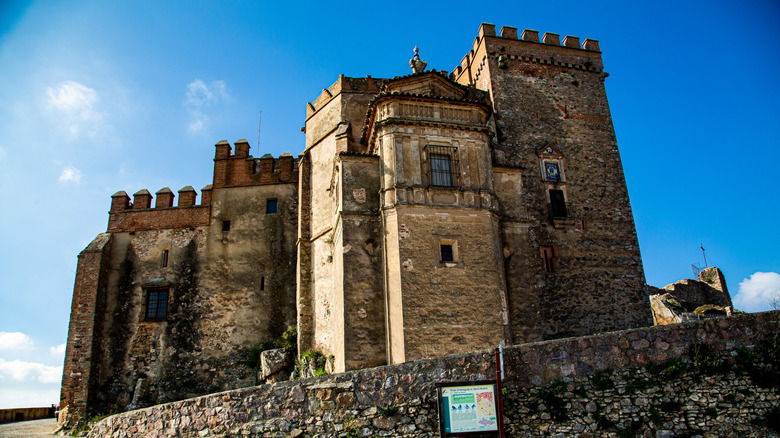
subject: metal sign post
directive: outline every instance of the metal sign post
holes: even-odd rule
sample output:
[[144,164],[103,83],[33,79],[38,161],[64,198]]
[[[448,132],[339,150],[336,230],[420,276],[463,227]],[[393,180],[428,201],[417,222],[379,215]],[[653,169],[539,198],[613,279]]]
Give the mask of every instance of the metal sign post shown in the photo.
[[502,380],[503,374],[503,359],[499,343],[499,347],[495,348],[496,376],[497,411],[498,433],[500,438],[504,438],[504,429],[503,406]]

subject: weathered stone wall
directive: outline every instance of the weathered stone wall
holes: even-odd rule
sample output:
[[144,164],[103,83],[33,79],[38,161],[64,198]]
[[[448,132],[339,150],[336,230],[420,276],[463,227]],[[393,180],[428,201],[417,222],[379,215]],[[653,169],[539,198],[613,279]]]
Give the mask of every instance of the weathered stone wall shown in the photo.
[[[124,191],[113,195],[109,226],[112,232],[99,235],[79,257],[79,261],[63,378],[61,406],[68,406],[68,422],[102,412],[113,412],[256,384],[256,371],[246,364],[249,349],[261,343],[270,343],[296,322],[295,283],[298,200],[297,165],[289,153],[277,159],[266,157],[256,160],[250,156],[247,141],[238,141],[233,155],[227,142],[218,143],[215,161],[215,178],[220,182],[203,190],[205,205],[195,206],[195,191],[189,187],[179,191],[180,205],[173,208],[173,194],[168,189],[158,190],[155,208],[151,208],[151,195],[145,189],[135,194],[133,205]],[[168,291],[164,318],[149,317],[148,308],[150,291]],[[276,208],[267,210],[270,200]]]
[[[381,261],[375,255],[380,241],[377,212],[378,170],[375,158],[364,156],[361,160],[372,162],[368,166],[359,164],[359,155],[339,157],[339,153],[363,153],[359,140],[368,103],[378,92],[383,79],[341,77],[307,107],[306,134],[306,149],[302,155],[300,186],[301,214],[298,275],[299,349],[303,351],[314,349],[335,357],[334,368],[339,371],[384,363],[385,349],[378,340],[384,338],[384,307],[382,293]],[[369,244],[371,254],[365,257],[356,249]],[[355,190],[359,192],[360,203],[355,201]]]
[[[780,403],[776,370],[780,349],[780,311],[640,329],[506,347],[505,351],[506,387],[505,407],[507,436],[522,437],[665,436],[778,436],[776,418]],[[116,415],[98,423],[89,436],[210,436],[303,437],[372,436],[439,437],[435,387],[438,382],[491,379],[495,374],[494,354],[489,351],[457,355],[230,391]]]
[[[515,192],[498,189],[505,248],[510,323],[514,343],[646,326],[652,323],[646,292],[638,242],[604,84],[603,64],[597,41],[586,40],[581,49],[578,38],[567,36],[562,44],[558,35],[547,33],[540,43],[538,32],[526,30],[520,40],[515,29],[506,26],[498,36],[493,25],[483,24],[471,50],[451,77],[463,84],[471,84],[490,93],[495,117],[494,166],[519,171],[521,181],[513,184],[522,190]],[[565,203],[565,215],[553,215],[550,190],[561,190]],[[548,181],[544,173],[543,162],[557,163],[561,172],[559,181]],[[544,269],[541,247],[549,247],[554,254],[551,273]]]
[[19,421],[26,421],[47,418],[53,418],[55,410],[54,407],[39,407],[35,408],[0,409],[0,423],[5,423]]

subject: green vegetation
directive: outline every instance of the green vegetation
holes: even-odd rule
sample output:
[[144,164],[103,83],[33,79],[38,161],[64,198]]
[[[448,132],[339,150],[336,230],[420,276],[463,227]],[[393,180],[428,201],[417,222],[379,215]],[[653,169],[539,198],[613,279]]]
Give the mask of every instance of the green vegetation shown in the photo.
[[285,348],[294,355],[297,353],[297,330],[296,326],[289,326],[287,330],[278,338],[270,342],[264,342],[257,345],[249,350],[247,359],[244,364],[253,369],[260,369],[261,365],[261,353],[267,350],[279,348]]
[[605,370],[599,370],[595,372],[591,378],[591,383],[594,389],[599,390],[606,390],[614,388],[615,386],[614,382],[611,377],[612,372],[609,368]]
[[398,407],[394,405],[380,405],[382,406],[377,406],[377,412],[381,415],[385,417],[392,417],[398,414]]
[[631,425],[623,429],[619,429],[617,434],[619,438],[634,438],[642,427],[642,423],[638,421],[635,421],[631,423]]
[[326,367],[329,358],[322,353],[316,350],[307,350],[306,352],[302,353],[297,361],[297,365],[293,374],[292,379],[297,379],[311,375],[315,376],[319,376],[328,374]]
[[722,370],[723,363],[710,344],[704,343],[696,343],[691,345],[689,352],[689,354],[691,361],[691,367],[699,374],[709,375],[721,370]]
[[79,421],[75,427],[70,430],[70,436],[83,436],[91,430],[94,424],[114,414],[112,413],[101,413],[93,416],[86,420]]
[[358,420],[354,417],[348,417],[344,422],[344,429],[340,436],[347,438],[359,438],[359,431]]
[[563,382],[558,380],[551,383],[549,388],[544,388],[539,391],[539,399],[546,407],[553,421],[564,421],[568,419],[568,417],[565,411],[565,403],[559,396],[566,388],[566,384]]
[[670,380],[674,380],[682,376],[685,372],[687,367],[681,358],[675,358],[660,362],[651,362],[645,365],[645,369],[649,375],[668,381]]

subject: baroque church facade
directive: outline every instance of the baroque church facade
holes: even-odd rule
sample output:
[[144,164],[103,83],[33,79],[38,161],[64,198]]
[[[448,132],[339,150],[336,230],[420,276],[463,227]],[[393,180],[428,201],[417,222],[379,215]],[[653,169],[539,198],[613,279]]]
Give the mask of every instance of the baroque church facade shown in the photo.
[[452,73],[429,70],[416,52],[411,62],[412,74],[389,79],[341,77],[307,105],[303,153],[254,158],[247,140],[216,143],[213,181],[198,193],[189,186],[178,191],[178,203],[170,189],[136,191],[132,199],[122,190],[112,196],[108,227],[79,255],[63,377],[61,405],[78,419],[94,412],[119,411],[258,383],[253,369],[243,364],[250,347],[278,338],[290,326],[297,327],[299,351],[316,350],[333,357],[333,373],[490,348],[501,342],[515,344],[653,325],[634,222],[604,85],[605,77],[598,41],[554,34],[503,27],[498,35],[493,25],[483,23],[471,48]]

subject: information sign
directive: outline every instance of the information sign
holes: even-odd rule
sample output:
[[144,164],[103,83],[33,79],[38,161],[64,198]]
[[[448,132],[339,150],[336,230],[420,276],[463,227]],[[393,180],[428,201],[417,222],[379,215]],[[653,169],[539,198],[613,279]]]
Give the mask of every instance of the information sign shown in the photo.
[[441,436],[467,436],[473,434],[481,434],[498,431],[496,387],[495,381],[478,381],[476,382],[462,382],[442,383],[437,385]]

